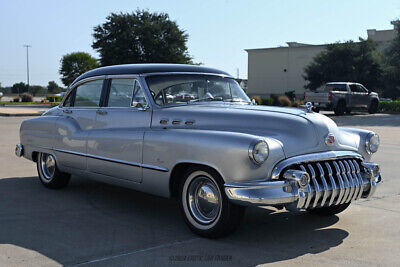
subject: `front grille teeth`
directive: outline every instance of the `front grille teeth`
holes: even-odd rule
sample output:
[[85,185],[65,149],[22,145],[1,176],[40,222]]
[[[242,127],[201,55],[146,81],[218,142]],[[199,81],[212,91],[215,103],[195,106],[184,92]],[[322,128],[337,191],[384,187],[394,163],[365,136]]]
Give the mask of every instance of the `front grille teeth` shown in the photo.
[[350,202],[358,199],[362,196],[364,184],[368,182],[367,180],[363,180],[361,173],[360,160],[356,159],[342,159],[338,160],[333,160],[303,163],[289,166],[288,169],[298,169],[307,172],[311,178],[310,183],[305,189],[305,200],[299,200],[298,208],[309,209],[328,206],[336,205]]

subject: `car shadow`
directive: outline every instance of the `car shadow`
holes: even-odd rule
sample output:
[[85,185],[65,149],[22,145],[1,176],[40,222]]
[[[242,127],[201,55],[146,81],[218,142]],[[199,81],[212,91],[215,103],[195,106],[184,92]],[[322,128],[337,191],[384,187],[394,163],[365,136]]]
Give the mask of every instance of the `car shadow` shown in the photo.
[[[215,240],[199,238],[190,232],[184,223],[175,200],[166,199],[77,177],[73,177],[69,186],[62,190],[48,190],[41,185],[37,177],[14,177],[0,179],[0,244],[10,244],[34,251],[63,265],[71,265],[105,257],[159,246],[170,243],[194,239],[195,241],[177,249],[182,253],[187,249],[201,253],[233,255],[231,265],[250,265],[280,261],[295,258],[308,253],[319,253],[341,244],[348,234],[345,230],[332,228],[324,229],[335,224],[339,220],[336,216],[325,218],[298,212],[278,212],[274,209],[256,208],[248,209],[243,223],[236,232],[227,237]],[[157,257],[157,250],[153,250],[153,257]],[[196,244],[202,246],[198,249],[193,248]]]

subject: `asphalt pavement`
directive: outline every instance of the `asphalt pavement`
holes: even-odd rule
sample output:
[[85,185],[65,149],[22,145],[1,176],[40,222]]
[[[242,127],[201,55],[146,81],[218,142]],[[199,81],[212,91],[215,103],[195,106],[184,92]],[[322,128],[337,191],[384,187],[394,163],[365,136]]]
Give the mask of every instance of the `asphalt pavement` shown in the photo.
[[387,115],[383,114],[369,115],[362,114],[352,116],[332,117],[340,126],[364,128],[377,132],[381,138],[381,147],[373,159],[381,165],[384,182],[377,190],[373,198],[355,202],[343,213],[329,218],[319,217],[303,212],[278,211],[272,208],[248,208],[243,223],[235,233],[225,238],[214,240],[201,238],[191,233],[184,223],[175,201],[100,183],[74,176],[68,188],[61,190],[48,190],[41,185],[37,177],[35,163],[14,156],[14,146],[19,140],[19,126],[25,117],[0,117],[0,265],[41,265],[45,266],[70,265],[98,265],[102,266],[151,265],[201,265],[252,266],[262,264],[282,265],[333,266],[395,266],[400,264],[400,183],[397,173],[400,173],[400,115]]

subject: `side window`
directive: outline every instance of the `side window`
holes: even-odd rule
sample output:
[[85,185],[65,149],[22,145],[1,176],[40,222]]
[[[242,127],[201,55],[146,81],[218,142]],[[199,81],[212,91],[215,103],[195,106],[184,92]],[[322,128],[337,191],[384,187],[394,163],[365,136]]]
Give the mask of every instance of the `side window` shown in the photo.
[[74,105],[76,107],[99,107],[102,89],[103,84],[103,80],[102,79],[100,80],[96,80],[85,83],[77,87],[76,89]]
[[353,84],[350,84],[349,86],[351,91],[354,92],[358,92],[358,90],[357,85]]
[[357,85],[359,92],[363,93],[367,93],[367,91],[363,86],[359,85]]
[[136,79],[134,86],[132,101],[132,106],[137,107],[143,107],[147,105],[147,101],[146,100],[144,91],[137,80]]
[[108,107],[130,107],[132,102],[132,98],[133,90],[135,82],[135,79],[112,79],[111,82],[110,86],[110,90],[108,102]]
[[72,100],[74,93],[75,92],[71,92],[67,97],[63,104],[64,107],[71,107],[72,105]]

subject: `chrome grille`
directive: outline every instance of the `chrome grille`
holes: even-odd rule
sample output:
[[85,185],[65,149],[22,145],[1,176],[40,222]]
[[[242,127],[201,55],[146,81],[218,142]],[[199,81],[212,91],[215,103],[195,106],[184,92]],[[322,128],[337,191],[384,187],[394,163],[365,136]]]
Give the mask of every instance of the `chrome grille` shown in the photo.
[[369,181],[363,181],[361,174],[362,167],[360,159],[348,158],[350,159],[344,159],[321,161],[301,163],[289,166],[285,169],[295,169],[304,171],[308,173],[310,177],[310,183],[306,190],[306,196],[304,200],[298,202],[298,208],[307,209],[341,204],[356,200],[362,196],[364,184]]

